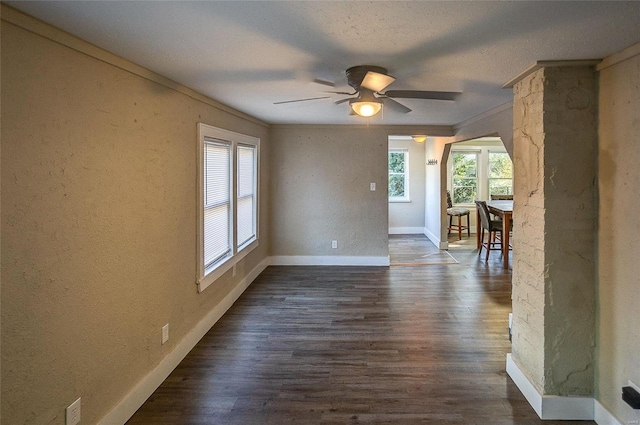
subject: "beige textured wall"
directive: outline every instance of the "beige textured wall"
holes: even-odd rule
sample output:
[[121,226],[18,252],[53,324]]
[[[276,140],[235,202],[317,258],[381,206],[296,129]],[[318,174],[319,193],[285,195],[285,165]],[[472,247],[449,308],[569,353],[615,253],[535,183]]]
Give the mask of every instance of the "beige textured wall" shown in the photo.
[[595,193],[597,104],[595,75],[593,69],[586,67],[548,67],[535,72],[515,85],[514,117],[515,175],[513,297],[514,326],[513,331],[513,358],[543,394],[560,395],[589,395],[593,393],[594,369],[593,349],[594,345],[595,294],[594,290],[596,197]]
[[600,71],[599,86],[599,179],[598,285],[597,399],[624,423],[638,419],[620,397],[621,388],[630,380],[640,386],[640,327],[637,322],[640,304],[640,241],[631,223],[635,222],[640,210],[640,166],[640,73],[640,44],[635,46],[636,55]]
[[[169,88],[2,21],[2,177],[2,424],[63,424],[65,407],[82,396],[82,423],[93,424],[106,414],[142,377],[153,369],[176,345],[238,282],[268,254],[268,128],[228,113]],[[196,123],[200,121],[262,138],[261,245],[239,265],[235,279],[228,274],[199,295],[196,289]],[[170,341],[161,346],[161,326],[170,323]]]
[[[388,257],[388,233],[387,172],[388,132],[385,128],[357,126],[275,126],[271,134],[271,217],[271,254],[277,256],[359,256]],[[331,249],[331,240],[338,240],[338,249]],[[369,191],[369,185],[373,181],[377,186],[377,191]]]
[[389,203],[389,228],[408,227],[424,229],[425,199],[425,144],[415,142],[412,138],[404,139],[389,138],[389,148],[408,149],[409,153],[409,190],[410,202],[395,202]]

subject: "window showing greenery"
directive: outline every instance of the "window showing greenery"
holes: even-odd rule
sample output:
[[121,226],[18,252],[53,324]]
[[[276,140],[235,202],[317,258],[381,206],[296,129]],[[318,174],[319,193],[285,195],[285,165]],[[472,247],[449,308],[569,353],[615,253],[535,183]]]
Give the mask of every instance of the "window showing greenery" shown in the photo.
[[478,154],[475,152],[453,152],[452,189],[452,200],[454,204],[469,203],[473,203],[477,197],[478,189]]
[[513,169],[512,162],[509,156],[506,152],[489,152],[489,195],[513,195]]
[[475,199],[488,200],[494,195],[513,195],[513,163],[501,142],[477,140],[477,144],[471,142],[464,142],[452,148],[448,159],[447,186],[451,192],[453,203],[459,205],[472,206]]
[[388,192],[389,200],[392,201],[409,200],[408,187],[408,150],[392,149],[389,152],[388,163],[389,181],[388,179],[389,187]]

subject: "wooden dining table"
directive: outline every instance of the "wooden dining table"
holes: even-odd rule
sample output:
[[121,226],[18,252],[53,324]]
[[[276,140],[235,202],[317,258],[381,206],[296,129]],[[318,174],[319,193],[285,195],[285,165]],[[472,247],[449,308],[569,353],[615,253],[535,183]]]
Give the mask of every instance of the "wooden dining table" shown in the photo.
[[[503,267],[507,270],[509,267],[509,254],[510,234],[513,211],[513,200],[495,200],[486,202],[489,212],[502,218],[502,236],[503,242],[502,246],[503,254]],[[476,209],[477,244],[477,248],[480,249],[482,243],[481,239],[480,222],[480,216],[478,211]]]

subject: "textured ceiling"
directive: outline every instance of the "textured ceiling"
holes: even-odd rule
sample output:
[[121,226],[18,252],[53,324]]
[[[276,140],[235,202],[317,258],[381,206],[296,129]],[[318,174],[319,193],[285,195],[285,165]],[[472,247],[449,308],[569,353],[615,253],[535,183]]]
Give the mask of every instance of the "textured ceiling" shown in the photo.
[[[14,7],[241,111],[271,123],[339,124],[362,123],[366,119],[349,115],[348,103],[333,104],[346,96],[323,93],[327,90],[352,91],[346,84],[345,68],[366,64],[386,67],[397,79],[389,89],[462,91],[463,95],[455,102],[409,99],[400,101],[414,111],[405,115],[389,110],[366,121],[372,124],[456,124],[512,100],[511,90],[500,88],[504,83],[538,60],[591,59],[604,57],[640,41],[640,2],[554,2],[548,1],[450,2],[365,2],[355,1],[333,2],[245,2],[241,1],[161,2],[48,1],[44,2],[6,2]],[[330,95],[328,99],[280,105],[273,102]],[[336,89],[315,83],[314,79],[336,82]]]

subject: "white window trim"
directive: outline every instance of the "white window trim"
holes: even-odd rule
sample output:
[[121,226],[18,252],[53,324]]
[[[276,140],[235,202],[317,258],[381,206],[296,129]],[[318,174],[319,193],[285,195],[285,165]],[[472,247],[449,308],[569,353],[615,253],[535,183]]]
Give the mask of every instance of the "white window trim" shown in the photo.
[[[478,188],[477,198],[481,200],[489,200],[489,153],[507,153],[506,149],[493,146],[461,146],[452,148],[449,155],[447,167],[447,188],[452,191],[453,187],[453,153],[476,153],[478,156],[477,182]],[[455,206],[470,207],[475,208],[475,204],[471,203],[454,204]],[[513,174],[512,176],[512,191],[513,189]]]
[[[477,195],[479,200],[481,199],[482,183],[482,178],[481,178],[483,170],[482,151],[476,147],[460,147],[458,148],[452,148],[449,156],[447,168],[447,185],[453,197],[453,157],[454,153],[472,154],[476,154],[477,161],[476,178]],[[471,203],[453,203],[454,206],[473,207],[475,208],[475,204]]]
[[490,178],[490,158],[491,154],[499,153],[502,154],[509,154],[505,149],[501,149],[489,148],[487,154],[487,169],[486,173],[487,177],[487,195],[489,199],[491,195],[490,192],[490,186],[491,180],[511,180],[511,193],[513,193],[514,189],[513,160],[512,163],[512,174],[510,179],[502,178]]
[[[211,126],[203,123],[198,123],[197,160],[197,210],[198,214],[197,227],[197,273],[196,282],[198,286],[198,292],[201,292],[209,286],[245,257],[259,245],[259,199],[260,175],[259,171],[260,157],[260,139]],[[224,141],[231,145],[232,165],[231,179],[232,185],[231,227],[232,231],[232,254],[223,260],[205,270],[204,265],[204,147],[206,139],[214,139]],[[236,243],[237,237],[236,213],[237,193],[237,145],[248,145],[256,147],[256,236],[253,241],[245,244],[239,250]]]
[[[403,153],[405,158],[405,169],[404,174],[405,178],[404,183],[405,181],[405,196],[401,197],[394,197],[388,196],[388,203],[411,203],[409,189],[410,185],[409,176],[409,149],[405,148],[389,148],[388,151],[388,155],[391,153]],[[389,175],[389,171],[387,168],[387,175]]]

